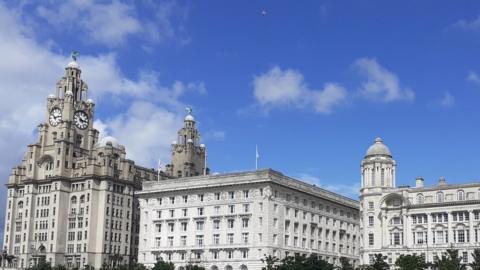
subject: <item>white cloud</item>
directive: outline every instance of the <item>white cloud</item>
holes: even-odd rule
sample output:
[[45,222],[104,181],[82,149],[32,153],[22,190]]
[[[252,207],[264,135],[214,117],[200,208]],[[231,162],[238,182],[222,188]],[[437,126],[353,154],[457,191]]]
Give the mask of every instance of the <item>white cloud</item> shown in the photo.
[[[55,83],[62,76],[65,65],[69,61],[68,57],[52,51],[49,47],[38,42],[30,35],[33,30],[28,28],[20,14],[0,3],[0,50],[0,111],[0,149],[10,155],[0,155],[0,176],[5,179],[13,166],[19,163],[28,143],[35,141],[35,127],[45,120],[46,97],[55,90]],[[124,114],[107,121],[97,121],[96,126],[108,131],[110,135],[118,137],[120,143],[125,144],[132,157],[137,157],[141,165],[150,166],[155,165],[141,162],[151,162],[153,156],[161,156],[168,152],[165,147],[165,140],[172,141],[175,137],[176,128],[171,131],[163,130],[173,126],[172,119],[176,119],[178,124],[182,124],[181,117],[184,106],[178,99],[186,93],[196,92],[201,94],[207,92],[202,82],[185,83],[180,81],[173,82],[171,86],[163,86],[158,79],[158,74],[152,71],[142,71],[136,80],[127,78],[121,72],[113,52],[97,56],[84,55],[79,58],[83,78],[89,85],[89,93],[96,101],[97,107],[111,104],[112,100],[120,100],[127,106],[133,102],[128,112],[134,115],[128,117]],[[141,127],[141,137],[126,134],[129,127]],[[150,126],[159,128],[155,134],[151,131]],[[135,144],[130,137],[139,139]],[[138,153],[145,150],[144,157]],[[147,99],[150,103],[141,103]],[[139,106],[146,106],[143,110]],[[160,104],[166,108],[161,108]]]
[[354,67],[358,70],[361,75],[365,76],[367,80],[362,85],[360,91],[363,96],[373,100],[385,102],[390,102],[400,100],[414,100],[415,94],[410,88],[402,88],[397,75],[391,72],[379,64],[375,59],[365,58],[359,58],[354,63]]
[[260,106],[267,110],[274,107],[289,106],[302,107],[313,107],[316,112],[323,113],[329,113],[337,106],[344,102],[347,96],[347,91],[340,85],[332,83],[325,84],[324,88],[319,90],[311,89],[306,83],[302,74],[298,71],[291,69],[282,70],[279,66],[275,66],[267,72],[263,74],[254,77],[253,83],[254,91],[254,95],[256,100]]
[[461,29],[466,31],[470,31],[475,32],[480,31],[480,16],[475,19],[470,21],[462,19],[453,24],[453,27]]
[[127,157],[144,166],[154,166],[159,159],[165,163],[170,161],[170,146],[172,141],[176,139],[176,133],[183,123],[183,119],[180,113],[175,112],[146,101],[134,101],[127,111],[111,119],[97,121],[96,126],[106,131],[106,134],[113,135],[120,143],[126,147]]
[[450,92],[445,92],[442,98],[440,99],[439,104],[444,107],[450,107],[454,105],[455,104],[455,100],[454,96],[449,93]]
[[470,71],[468,74],[467,79],[467,81],[477,84],[480,84],[480,79],[479,75],[475,72],[474,71]]
[[226,132],[222,130],[210,130],[212,131],[207,131],[205,134],[204,139],[208,141],[209,140],[214,140],[221,141],[225,140],[226,136]]
[[354,199],[358,199],[360,188],[360,184],[356,183],[352,185],[344,184],[338,184],[322,183],[320,179],[320,178],[317,177],[310,174],[300,174],[298,178],[299,179],[310,184],[315,185],[326,190],[340,194]]
[[[80,34],[85,34],[85,38],[81,39],[86,43],[96,43],[112,47],[118,46],[124,44],[125,40],[131,36],[135,36],[147,41],[155,43],[169,39],[178,39],[182,45],[189,38],[181,37],[184,31],[184,22],[188,16],[188,9],[177,4],[177,1],[147,1],[141,2],[145,4],[140,17],[137,5],[132,5],[119,1],[111,1],[111,2],[88,0],[76,0],[74,1],[60,1],[44,2],[35,8],[37,15],[56,28],[62,30],[78,30]],[[148,44],[142,44],[142,47],[148,47]]]

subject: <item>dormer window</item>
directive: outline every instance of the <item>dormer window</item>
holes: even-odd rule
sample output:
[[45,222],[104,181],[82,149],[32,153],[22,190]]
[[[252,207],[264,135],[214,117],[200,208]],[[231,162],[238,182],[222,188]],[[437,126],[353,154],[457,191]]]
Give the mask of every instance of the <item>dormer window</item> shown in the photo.
[[417,205],[418,204],[423,204],[424,202],[424,198],[422,194],[418,194],[416,198]]
[[461,201],[465,200],[465,194],[463,190],[459,190],[457,193],[457,200]]

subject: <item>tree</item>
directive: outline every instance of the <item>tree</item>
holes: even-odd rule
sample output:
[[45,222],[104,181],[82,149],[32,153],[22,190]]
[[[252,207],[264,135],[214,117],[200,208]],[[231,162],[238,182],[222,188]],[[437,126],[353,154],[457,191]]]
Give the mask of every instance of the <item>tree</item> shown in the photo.
[[389,264],[386,261],[385,263],[385,259],[388,257],[382,255],[381,253],[377,253],[379,254],[374,254],[374,260],[373,264],[370,265],[369,269],[376,270],[386,270],[390,268]]
[[280,260],[276,257],[271,255],[267,256],[265,254],[265,258],[262,258],[261,261],[266,264],[266,267],[263,267],[262,270],[274,270],[275,264]]
[[175,268],[174,264],[171,262],[167,262],[160,260],[159,259],[152,269],[153,270],[174,270]]
[[337,269],[344,270],[354,270],[354,268],[350,263],[349,259],[345,257],[340,257],[340,262],[341,266]]
[[[67,269],[64,265],[58,264],[60,265],[54,265],[56,266],[52,267],[52,270],[67,270]],[[93,270],[93,268],[91,269]]]
[[51,270],[51,266],[50,263],[49,263],[44,260],[39,260],[37,264],[34,266],[30,268],[27,269],[31,270]]
[[189,264],[189,265],[186,266],[186,270],[205,270],[205,268],[201,266]]
[[304,255],[297,255],[294,257],[290,256],[285,258],[281,260],[279,264],[272,269],[279,270],[334,270],[334,266],[331,264],[321,259],[314,255],[307,257]]
[[447,256],[443,255],[441,259],[440,259],[434,264],[434,268],[438,270],[464,270],[466,269],[466,265],[462,263],[462,259],[458,254],[458,250],[452,249],[448,249],[447,252]]
[[471,264],[470,262],[470,266],[472,270],[480,270],[480,248],[476,248],[472,254],[473,260]]
[[402,270],[420,270],[427,269],[429,265],[425,262],[425,258],[423,256],[411,255],[410,254],[404,255],[403,254],[396,260],[395,265],[397,266]]

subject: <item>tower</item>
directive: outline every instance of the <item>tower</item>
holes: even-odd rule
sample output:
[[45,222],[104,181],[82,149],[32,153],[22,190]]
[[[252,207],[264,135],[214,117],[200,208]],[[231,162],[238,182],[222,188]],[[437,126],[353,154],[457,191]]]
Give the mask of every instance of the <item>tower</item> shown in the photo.
[[369,147],[361,164],[361,188],[362,192],[374,188],[395,188],[395,177],[396,163],[391,154],[390,150],[383,142],[381,138],[376,138],[374,144]]
[[196,123],[194,117],[193,118],[191,108],[187,108],[187,114],[184,120],[184,126],[177,132],[177,141],[173,141],[171,147],[171,164],[166,165],[166,173],[171,176],[176,177],[187,177],[208,174],[209,170],[206,166],[206,160],[207,156],[206,147],[204,144],[200,144],[200,134],[196,127]]
[[99,133],[93,126],[95,103],[87,98],[88,86],[81,78],[81,70],[76,60],[76,55],[72,55],[73,60],[65,68],[65,73],[56,85],[56,93],[48,96],[45,119],[38,127],[38,140],[28,145],[26,153],[20,164],[14,168],[8,180],[3,245],[16,258],[8,266],[24,268],[35,265],[41,261],[47,261],[54,265],[63,264],[70,268],[83,268],[87,265],[99,268],[103,265],[111,265],[126,264],[135,260],[138,246],[139,214],[137,210],[138,204],[133,191],[141,189],[141,182],[165,177],[152,169],[136,166],[134,161],[127,159],[125,147],[121,145],[112,137],[106,137],[99,140]]

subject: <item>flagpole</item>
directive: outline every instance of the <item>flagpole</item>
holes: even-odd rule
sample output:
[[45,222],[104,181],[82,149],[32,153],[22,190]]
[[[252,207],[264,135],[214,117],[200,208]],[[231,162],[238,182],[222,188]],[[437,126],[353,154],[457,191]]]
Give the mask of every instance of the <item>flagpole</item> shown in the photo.
[[258,170],[258,160],[259,156],[258,151],[258,145],[256,145],[256,151],[255,166],[255,170]]

